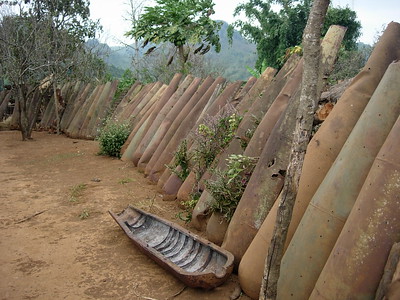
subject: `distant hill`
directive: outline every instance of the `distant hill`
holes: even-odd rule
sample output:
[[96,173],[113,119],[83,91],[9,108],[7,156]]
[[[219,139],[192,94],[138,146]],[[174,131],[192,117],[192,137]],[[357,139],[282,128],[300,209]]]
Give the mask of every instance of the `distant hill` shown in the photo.
[[220,53],[217,53],[213,50],[205,55],[210,58],[211,61],[215,61],[224,67],[225,70],[223,76],[230,80],[246,80],[251,76],[245,67],[251,67],[253,68],[257,59],[255,44],[250,43],[241,36],[239,32],[235,31],[234,32],[232,40],[232,45],[229,43],[227,33],[228,24],[224,21],[219,33],[220,37],[221,47]]
[[[222,70],[222,76],[231,81],[238,80],[246,80],[250,75],[246,69],[246,66],[250,67],[254,67],[257,58],[255,45],[248,42],[237,32],[234,32],[232,41],[232,45],[229,44],[227,34],[227,30],[228,24],[224,21],[219,34],[220,35],[221,49],[220,53],[217,53],[212,49],[204,56],[209,59],[211,63],[215,63]],[[91,40],[88,44],[99,52],[106,63],[110,66],[109,70],[112,75],[116,77],[120,77],[126,69],[131,68],[131,57],[133,56],[134,52],[133,48],[128,46],[113,46],[111,47],[106,44],[99,43],[97,40]]]

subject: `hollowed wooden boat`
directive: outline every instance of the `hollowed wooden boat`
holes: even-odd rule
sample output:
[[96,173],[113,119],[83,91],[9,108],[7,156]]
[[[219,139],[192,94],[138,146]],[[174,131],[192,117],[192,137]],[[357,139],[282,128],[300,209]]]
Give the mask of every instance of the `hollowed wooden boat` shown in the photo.
[[220,285],[226,280],[233,270],[233,255],[229,252],[210,242],[196,235],[174,223],[166,220],[137,208],[129,206],[121,212],[117,214],[110,211],[110,214],[139,249],[165,269],[170,272],[188,286],[198,288],[211,289]]

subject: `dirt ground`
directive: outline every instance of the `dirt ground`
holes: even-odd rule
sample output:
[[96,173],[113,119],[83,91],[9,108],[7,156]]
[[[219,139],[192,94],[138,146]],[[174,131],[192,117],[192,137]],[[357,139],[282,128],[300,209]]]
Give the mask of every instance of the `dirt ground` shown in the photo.
[[[183,284],[161,268],[137,249],[110,216],[108,210],[118,212],[131,204],[183,225],[175,216],[179,209],[175,203],[164,201],[153,185],[131,165],[116,159],[96,155],[98,148],[97,142],[71,139],[42,132],[34,132],[32,141],[22,142],[18,131],[0,131],[0,299],[169,299],[229,299],[230,295],[238,289],[237,276],[233,274],[225,284],[211,291],[187,288]],[[73,189],[80,185],[85,186],[80,195],[74,195]],[[239,299],[250,299],[242,294]]]

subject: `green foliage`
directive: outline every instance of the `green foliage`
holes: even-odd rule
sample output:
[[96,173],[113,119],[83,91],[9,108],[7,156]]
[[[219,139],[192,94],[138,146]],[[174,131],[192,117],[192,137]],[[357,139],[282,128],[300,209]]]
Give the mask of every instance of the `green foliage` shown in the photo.
[[[15,10],[19,10],[18,14],[11,14],[4,17],[0,24],[0,35],[5,34],[6,38],[0,37],[0,47],[6,57],[1,57],[3,72],[9,72],[9,80],[26,83],[33,77],[42,79],[51,74],[60,79],[67,77],[69,79],[78,73],[85,73],[81,67],[87,67],[86,63],[90,60],[92,69],[96,69],[100,62],[96,56],[92,56],[89,50],[85,45],[85,40],[94,37],[96,32],[101,29],[99,22],[90,19],[89,0],[26,0],[25,5],[19,6],[17,1],[7,3],[11,6],[15,6]],[[8,67],[7,62],[14,63]]]
[[126,69],[119,81],[117,89],[115,95],[115,97],[120,98],[120,97],[125,95],[125,94],[135,82],[137,80],[136,79],[133,74],[132,70],[128,69]]
[[189,223],[192,219],[192,214],[193,210],[197,204],[198,201],[201,195],[199,192],[195,192],[191,194],[189,200],[185,201],[182,201],[181,203],[184,207],[184,211],[182,212],[178,212],[178,214],[176,215],[178,218],[186,223]]
[[292,54],[297,54],[300,56],[304,55],[303,54],[303,50],[301,46],[294,46],[286,49],[284,56],[278,58],[278,62],[282,64],[283,65],[289,58]]
[[[188,44],[194,45],[197,44],[201,45],[193,51],[195,53],[204,54],[209,51],[212,45],[219,53],[220,45],[218,33],[221,23],[210,19],[210,15],[214,13],[212,0],[183,0],[179,1],[173,0],[156,0],[156,5],[152,7],[145,7],[144,12],[134,26],[131,31],[127,32],[126,35],[142,41],[144,47],[150,43],[157,45],[164,42],[168,42],[173,44],[179,52],[180,58],[183,68],[189,53],[185,53],[184,46]],[[148,49],[147,54],[149,54],[155,50],[156,45]]]
[[198,187],[201,178],[206,170],[212,167],[216,157],[222,150],[226,148],[234,137],[237,129],[242,119],[239,115],[230,108],[227,108],[215,117],[211,117],[205,118],[203,123],[199,125],[195,133],[191,136],[193,143],[192,150],[188,155],[186,141],[175,154],[175,161],[181,161],[182,170],[186,170],[185,177],[192,171],[195,173],[196,182],[193,187],[191,195],[189,200],[182,203],[185,208],[184,212],[178,214],[178,217],[186,222],[191,222],[192,212],[202,194]]
[[194,143],[192,158],[193,164],[193,170],[196,174],[196,178],[199,180],[207,169],[211,166],[214,161],[217,154],[227,147],[235,135],[235,133],[243,117],[233,112],[225,112],[213,118],[206,118],[204,123],[199,125],[193,137]]
[[247,71],[253,76],[257,78],[260,78],[262,74],[266,69],[268,66],[265,60],[262,63],[261,68],[260,70],[246,66]]
[[262,120],[254,115],[251,116],[252,120],[252,123],[250,127],[245,131],[244,136],[245,137],[239,137],[240,139],[241,148],[244,150],[246,149],[249,142],[253,136],[257,128],[261,121]]
[[133,74],[133,73],[130,69],[126,69],[118,83],[117,89],[114,96],[112,104],[112,107],[116,107],[128,91],[133,84],[135,83],[136,79]]
[[[46,78],[51,78],[50,86],[55,90],[57,86],[64,82],[98,77],[102,73],[104,64],[85,47],[85,39],[94,37],[95,33],[99,28],[99,24],[89,19],[89,0],[27,0],[25,1],[0,1],[1,10],[5,13],[0,20],[0,68],[3,76],[9,79],[20,104],[21,113],[19,122],[23,140],[31,138],[32,129],[37,117],[37,113],[30,113],[26,112],[33,93],[38,89],[40,82]],[[62,111],[57,116],[57,131],[59,131],[59,124]]]
[[334,84],[341,80],[351,78],[358,74],[365,64],[369,56],[372,51],[372,47],[364,44],[359,46],[357,50],[346,50],[342,47],[339,52],[338,58],[333,70],[330,75],[328,79],[328,83]]
[[187,142],[185,138],[179,145],[177,150],[174,154],[174,161],[172,165],[167,165],[167,168],[169,168],[171,172],[175,174],[183,181],[186,179],[190,172],[189,165],[189,161],[190,159],[188,155]]
[[[283,63],[282,57],[285,57],[286,49],[302,44],[302,36],[308,17],[312,3],[312,0],[285,1],[283,0],[249,0],[248,2],[240,4],[236,7],[234,14],[236,16],[243,13],[248,21],[239,20],[233,23],[233,27],[238,28],[245,38],[257,44],[257,49],[258,59],[256,63],[255,68],[261,72],[263,61],[269,66],[280,68]],[[361,26],[360,22],[356,20],[356,13],[348,8],[335,8],[329,7],[325,21],[323,34],[325,34],[330,25],[336,24],[346,26],[349,28],[344,40],[344,45],[350,49],[355,45],[356,40],[360,34]],[[282,8],[277,12],[272,10],[272,4],[279,4]]]
[[[58,29],[67,31],[70,37],[74,37],[77,41],[84,42],[86,38],[94,38],[97,29],[99,29],[99,21],[96,22],[90,19],[89,0],[27,0],[23,2],[29,6],[27,6],[26,15],[35,16],[36,19],[42,19],[51,18],[52,24],[56,25]],[[46,27],[41,30],[47,29]]]
[[344,26],[347,28],[345,36],[343,40],[343,44],[345,49],[349,51],[357,50],[357,40],[361,34],[361,23],[357,20],[357,16],[356,12],[347,7],[344,8],[340,7],[339,8],[329,7],[325,20],[322,32],[322,35],[325,35],[329,28],[329,26],[334,24]]
[[[233,32],[231,45],[228,40],[227,31],[228,24],[224,21],[221,28],[218,33],[220,37],[221,49],[218,53],[212,48],[204,55],[192,55],[197,46],[190,46],[192,49],[189,54],[188,61],[191,65],[189,73],[197,77],[205,77],[209,75],[214,77],[221,76],[231,81],[240,80],[247,80],[249,75],[244,66],[254,66],[256,60],[255,45],[247,41],[236,31]],[[120,78],[126,67],[132,63],[132,59],[134,59],[132,67],[135,75],[140,82],[144,83],[158,81],[169,83],[171,79],[176,73],[180,71],[180,66],[178,60],[174,60],[171,65],[167,66],[168,60],[176,51],[175,46],[167,43],[161,44],[150,55],[143,55],[150,46],[148,44],[145,49],[139,48],[137,53],[135,48],[131,46],[127,46],[109,47],[104,44],[97,43],[100,49],[99,52],[104,52],[108,55],[103,55],[104,59],[110,66],[107,70],[116,78]]]
[[191,152],[188,151],[186,139],[181,142],[177,150],[174,154],[174,161],[172,165],[167,165],[168,168],[182,180],[185,180],[192,169],[195,172],[197,181],[199,181],[204,172],[210,167],[218,153],[224,149],[230,142],[233,138],[242,118],[242,117],[234,113],[226,115],[220,115],[216,117],[205,118],[205,122],[199,125],[196,131],[192,136],[194,144]]
[[129,123],[125,122],[117,122],[111,119],[107,119],[103,128],[101,129],[99,137],[97,139],[99,142],[100,149],[99,154],[103,155],[107,155],[120,158],[121,154],[121,148],[129,136],[131,129]]
[[206,181],[205,185],[207,190],[208,190],[215,200],[211,207],[212,211],[220,212],[229,222],[232,217],[234,212],[250,179],[252,173],[258,160],[257,158],[250,157],[242,155],[230,155],[227,161],[227,167],[224,171],[217,169],[214,170],[214,178],[216,179]]

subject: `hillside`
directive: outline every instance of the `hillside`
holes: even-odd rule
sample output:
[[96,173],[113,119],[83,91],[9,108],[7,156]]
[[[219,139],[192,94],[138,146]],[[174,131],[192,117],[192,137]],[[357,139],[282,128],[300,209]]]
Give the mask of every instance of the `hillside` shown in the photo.
[[210,58],[211,61],[215,61],[222,65],[225,70],[223,76],[230,80],[246,80],[250,75],[246,69],[246,67],[254,67],[257,58],[255,45],[248,42],[241,36],[239,32],[235,31],[233,35],[232,45],[229,44],[227,33],[228,24],[224,22],[220,32],[221,51],[218,53],[211,51],[205,55]]
[[[253,67],[257,58],[255,45],[248,42],[237,32],[234,33],[233,38],[232,45],[229,44],[227,34],[228,23],[224,22],[220,32],[221,49],[220,53],[216,53],[213,49],[204,56],[208,59],[222,71],[221,75],[230,80],[246,80],[250,75],[246,69],[246,66]],[[134,52],[133,48],[128,46],[115,46],[111,47],[105,44],[101,44],[92,40],[91,45],[97,44],[96,48],[98,47],[105,61],[110,67],[110,73],[114,76],[118,77],[121,76],[124,70],[131,67],[131,58]]]

